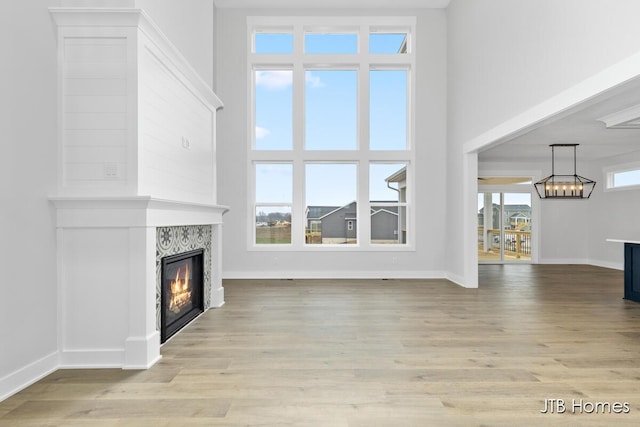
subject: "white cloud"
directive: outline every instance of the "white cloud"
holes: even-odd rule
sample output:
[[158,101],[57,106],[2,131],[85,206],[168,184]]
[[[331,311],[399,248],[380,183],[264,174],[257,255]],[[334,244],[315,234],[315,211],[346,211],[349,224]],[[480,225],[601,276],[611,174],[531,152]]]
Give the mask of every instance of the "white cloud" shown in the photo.
[[268,70],[270,71],[258,70],[255,75],[255,81],[256,87],[262,87],[273,90],[276,89],[282,89],[292,85],[292,70]]
[[268,129],[257,126],[256,127],[255,131],[256,139],[261,139],[267,136],[271,133]]
[[[291,70],[257,70],[255,76],[255,81],[256,87],[262,87],[269,90],[274,90],[287,88],[291,86],[293,78]],[[312,88],[317,88],[324,87],[325,85],[321,78],[310,71],[305,72],[305,79],[308,86]]]
[[315,75],[310,71],[307,71],[305,75],[306,82],[309,87],[315,88],[324,87],[325,85],[321,80],[319,76]]

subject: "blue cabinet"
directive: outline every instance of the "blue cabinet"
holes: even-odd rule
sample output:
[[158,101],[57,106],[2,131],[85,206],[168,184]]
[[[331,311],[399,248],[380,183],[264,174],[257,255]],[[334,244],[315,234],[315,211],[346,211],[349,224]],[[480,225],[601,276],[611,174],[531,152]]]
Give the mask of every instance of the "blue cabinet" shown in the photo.
[[624,250],[624,298],[633,301],[640,302],[640,244],[632,243],[625,243]]

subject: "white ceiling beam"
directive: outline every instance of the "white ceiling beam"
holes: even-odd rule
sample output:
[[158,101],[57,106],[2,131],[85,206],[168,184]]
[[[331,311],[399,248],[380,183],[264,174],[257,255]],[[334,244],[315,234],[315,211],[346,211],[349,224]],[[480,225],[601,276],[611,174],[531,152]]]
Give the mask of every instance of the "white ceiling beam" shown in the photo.
[[624,128],[640,128],[640,105],[637,105],[630,107],[598,119],[605,124],[607,128],[615,128],[619,129]]

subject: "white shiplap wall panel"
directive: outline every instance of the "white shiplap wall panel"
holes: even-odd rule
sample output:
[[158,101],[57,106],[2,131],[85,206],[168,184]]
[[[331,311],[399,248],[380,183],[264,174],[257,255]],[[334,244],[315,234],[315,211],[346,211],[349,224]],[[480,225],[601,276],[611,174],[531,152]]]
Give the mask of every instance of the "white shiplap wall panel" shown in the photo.
[[126,62],[114,62],[110,63],[104,62],[67,62],[64,78],[96,78],[119,79],[126,79],[127,75]]
[[215,200],[214,179],[213,111],[194,94],[172,67],[171,63],[150,45],[141,51],[139,58],[139,65],[142,78],[139,83],[139,189],[156,197],[207,203]]
[[64,98],[67,113],[79,112],[92,113],[126,113],[127,96],[114,96],[104,95],[100,96],[92,95],[69,95]]
[[94,38],[90,39],[69,39],[65,46],[65,59],[68,63],[75,62],[83,63],[90,62],[113,63],[122,62],[126,62],[126,38],[117,38],[101,39]]
[[64,95],[71,96],[75,95],[78,96],[87,96],[91,95],[100,96],[127,96],[127,80],[124,78],[113,79],[101,78],[77,78],[79,79],[70,78],[64,80]]
[[62,160],[63,164],[63,186],[69,188],[95,187],[96,183],[101,182],[100,187],[121,187],[126,183],[127,157],[127,131],[129,124],[127,105],[127,80],[128,66],[127,39],[123,37],[68,37],[64,39],[63,54],[63,86],[62,90],[63,112],[62,116],[63,128]]
[[65,122],[65,130],[76,130],[80,129],[99,130],[123,130],[127,129],[127,118],[125,113],[112,113],[108,112],[98,113],[83,113],[74,112],[70,113],[66,113],[64,118]]
[[106,167],[102,164],[86,162],[80,163],[69,163],[65,169],[66,179],[70,181],[81,181],[88,185],[90,184],[93,191],[97,187],[103,189],[107,189],[110,187],[115,187],[119,188],[126,184],[126,163],[113,163],[108,166],[111,168],[116,168],[118,177],[106,177]]
[[178,201],[211,204],[216,202],[215,155],[215,113],[222,103],[173,45],[143,13],[133,10],[62,10],[54,8],[54,16],[60,28],[59,36],[60,128],[59,160],[61,167],[59,192],[69,196],[147,196]]
[[110,163],[117,163],[126,164],[127,158],[127,147],[87,147],[81,146],[79,147],[68,147],[67,152],[67,158],[70,163],[86,163],[101,164],[105,162]]
[[95,146],[96,147],[105,147],[112,146],[127,147],[126,130],[103,130],[81,129],[69,129],[65,131],[66,138],[65,141],[65,152],[69,146],[70,147],[80,146],[87,147]]

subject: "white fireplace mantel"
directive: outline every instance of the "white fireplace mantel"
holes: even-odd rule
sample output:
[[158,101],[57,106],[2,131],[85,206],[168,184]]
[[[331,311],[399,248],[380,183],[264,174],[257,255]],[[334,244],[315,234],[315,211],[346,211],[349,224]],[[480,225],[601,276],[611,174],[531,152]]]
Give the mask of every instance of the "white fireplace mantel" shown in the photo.
[[216,113],[223,103],[160,29],[142,10],[130,8],[49,8],[57,31],[58,77],[58,186],[50,201],[56,207],[58,279],[58,345],[61,367],[119,367],[127,369],[147,369],[160,358],[160,337],[157,327],[157,229],[161,227],[211,225],[211,291],[206,307],[219,307],[225,302],[221,276],[222,218],[228,207],[217,205],[217,186]]
[[224,292],[221,279],[222,216],[228,209],[224,206],[174,201],[138,196],[134,197],[50,197],[56,209],[58,251],[59,336],[60,366],[70,368],[120,367],[127,369],[142,369],[150,367],[160,358],[160,338],[156,326],[156,227],[203,224],[212,226],[212,290],[208,307],[221,307],[224,303]]
[[223,214],[228,210],[227,206],[158,199],[147,196],[117,197],[54,197],[49,197],[57,209],[57,226],[64,228],[97,227],[155,227],[180,225],[221,224]]

